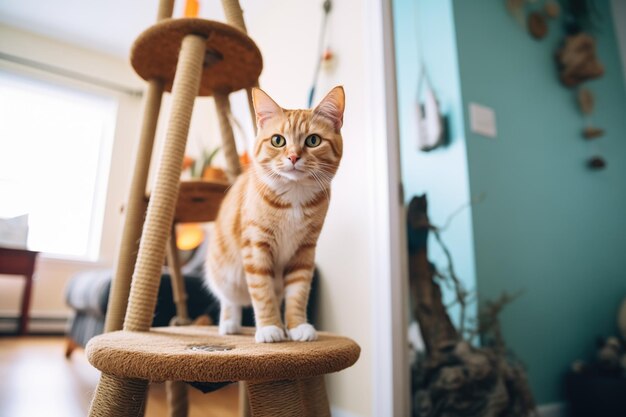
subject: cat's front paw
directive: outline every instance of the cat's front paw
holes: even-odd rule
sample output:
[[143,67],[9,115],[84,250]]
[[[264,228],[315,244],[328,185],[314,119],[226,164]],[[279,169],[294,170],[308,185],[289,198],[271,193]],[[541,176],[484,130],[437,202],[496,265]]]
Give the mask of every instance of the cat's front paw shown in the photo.
[[282,341],[287,340],[285,333],[283,329],[279,327],[274,325],[260,327],[256,330],[255,339],[257,343],[269,343],[278,342]]
[[221,320],[219,324],[219,334],[222,335],[238,334],[241,332],[241,328],[240,324],[233,320]]
[[312,341],[317,340],[317,333],[315,329],[312,325],[307,323],[303,323],[294,328],[288,330],[289,334],[291,340],[296,341]]

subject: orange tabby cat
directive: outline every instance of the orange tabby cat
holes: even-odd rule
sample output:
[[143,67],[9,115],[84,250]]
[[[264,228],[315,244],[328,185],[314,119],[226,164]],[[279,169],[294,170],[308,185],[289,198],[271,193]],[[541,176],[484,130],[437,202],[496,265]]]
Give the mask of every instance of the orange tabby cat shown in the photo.
[[[219,330],[221,334],[234,334],[240,331],[242,306],[252,305],[255,313],[257,342],[278,342],[284,340],[309,341],[317,339],[316,329],[307,323],[306,308],[313,274],[316,244],[329,206],[330,183],[336,172],[342,155],[342,139],[340,131],[343,122],[344,92],[342,87],[334,87],[314,110],[287,110],[280,107],[262,90],[254,88],[253,97],[258,129],[250,167],[239,177],[225,197],[216,220],[209,247],[206,269],[208,286],[221,302]],[[280,305],[284,298],[286,335],[280,314]]]

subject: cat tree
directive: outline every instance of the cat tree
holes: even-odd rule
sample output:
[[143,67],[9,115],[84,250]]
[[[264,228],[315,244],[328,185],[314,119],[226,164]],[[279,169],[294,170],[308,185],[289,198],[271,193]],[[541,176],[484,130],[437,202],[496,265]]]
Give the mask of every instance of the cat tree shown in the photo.
[[[170,237],[177,210],[181,170],[195,96],[214,96],[229,179],[233,180],[241,171],[230,118],[229,93],[243,89],[247,89],[251,114],[254,121],[250,90],[257,82],[262,66],[261,54],[252,40],[246,35],[242,12],[237,0],[221,0],[229,24],[194,18],[172,19],[173,0],[160,0],[158,22],[140,35],[133,46],[131,61],[136,72],[148,82],[144,116],[119,255],[112,287],[104,334],[92,339],[85,349],[90,363],[103,372],[90,407],[90,416],[143,416],[148,382],[177,381],[208,383],[247,382],[251,412],[254,417],[285,416],[331,416],[322,375],[349,367],[358,359],[360,348],[352,340],[320,332],[319,341],[258,344],[254,342],[253,329],[246,329],[242,335],[219,336],[216,328],[194,326],[150,328],[156,301],[162,266],[169,241],[170,255],[175,253]],[[146,208],[145,191],[162,95],[167,91],[172,91],[172,107],[163,153],[159,162],[157,178]],[[180,281],[175,281],[179,321],[186,322],[184,285]],[[184,384],[176,383],[170,386],[173,397],[184,398]]]

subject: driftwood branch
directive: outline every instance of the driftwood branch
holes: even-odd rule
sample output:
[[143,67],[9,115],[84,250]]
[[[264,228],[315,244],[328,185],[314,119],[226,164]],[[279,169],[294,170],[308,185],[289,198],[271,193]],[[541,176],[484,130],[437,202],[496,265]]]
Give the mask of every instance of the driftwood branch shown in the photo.
[[[481,312],[476,328],[466,333],[487,338],[488,346],[477,348],[465,340],[466,307],[471,296],[464,288],[454,268],[451,253],[441,238],[440,229],[432,226],[428,218],[426,196],[412,198],[407,213],[407,222],[409,249],[409,266],[411,297],[413,316],[419,324],[426,351],[422,358],[415,362],[412,377],[414,398],[413,417],[526,417],[535,415],[535,406],[525,373],[520,364],[511,362],[505,346],[498,317],[503,308],[518,296],[505,294],[494,302],[487,302]],[[459,330],[454,327],[442,300],[441,290],[437,282],[450,283],[461,310]],[[428,233],[432,233],[445,254],[448,263],[447,274],[440,273],[428,259]]]
[[427,208],[426,199],[417,198],[412,200],[408,209],[409,268],[410,272],[410,286],[413,315],[419,324],[426,348],[428,353],[435,354],[440,350],[455,343],[459,340],[459,336],[448,315],[442,301],[441,289],[434,279],[435,275],[434,265],[429,262],[427,255],[427,243],[430,226],[427,214]]
[[455,271],[450,251],[444,243],[440,234],[439,229],[431,225],[429,230],[432,232],[444,253],[447,260],[448,268],[448,278],[452,281],[457,303],[460,305],[459,330],[460,335],[465,335],[466,312],[469,294],[462,284]]

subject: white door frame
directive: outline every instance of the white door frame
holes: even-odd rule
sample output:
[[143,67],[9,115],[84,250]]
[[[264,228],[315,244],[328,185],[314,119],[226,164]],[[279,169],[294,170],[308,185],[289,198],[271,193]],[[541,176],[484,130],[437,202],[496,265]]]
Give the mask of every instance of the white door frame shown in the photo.
[[408,271],[405,226],[405,213],[401,183],[394,38],[391,0],[367,0],[365,21],[368,35],[366,42],[366,62],[368,68],[369,92],[370,113],[367,119],[370,123],[370,164],[373,168],[369,177],[372,195],[370,200],[375,203],[371,206],[374,236],[371,251],[371,267],[374,272],[371,287],[373,338],[372,345],[373,417],[405,417],[410,415],[409,376],[407,329],[407,303]]

